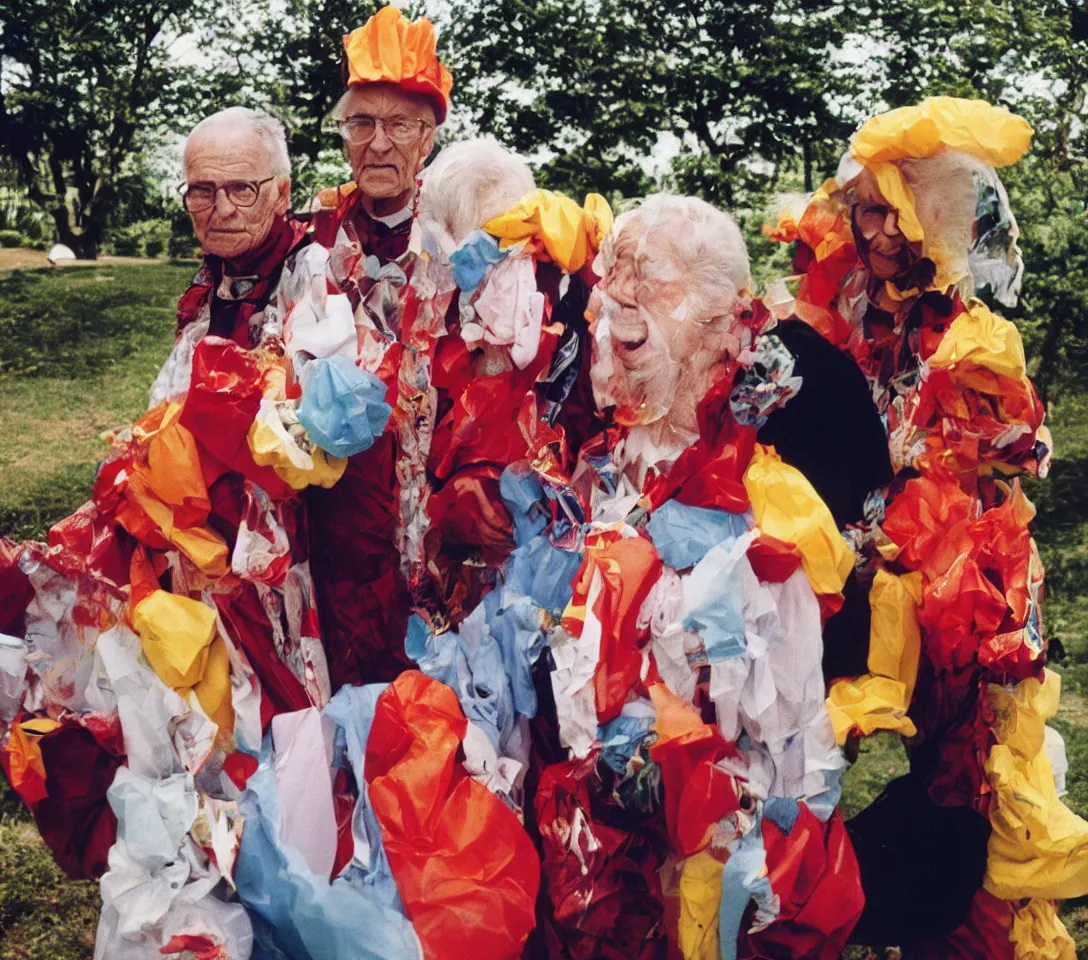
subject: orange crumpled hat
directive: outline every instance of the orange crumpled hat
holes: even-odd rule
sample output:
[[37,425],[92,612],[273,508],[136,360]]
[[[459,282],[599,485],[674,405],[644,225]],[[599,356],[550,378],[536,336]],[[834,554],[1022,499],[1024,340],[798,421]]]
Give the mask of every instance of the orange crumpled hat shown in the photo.
[[451,73],[438,59],[436,49],[436,35],[433,24],[425,17],[411,23],[394,6],[385,6],[360,27],[343,37],[348,71],[347,86],[373,82],[387,82],[396,84],[406,91],[425,96],[434,103],[437,124],[444,122],[447,113],[449,96],[453,83]]

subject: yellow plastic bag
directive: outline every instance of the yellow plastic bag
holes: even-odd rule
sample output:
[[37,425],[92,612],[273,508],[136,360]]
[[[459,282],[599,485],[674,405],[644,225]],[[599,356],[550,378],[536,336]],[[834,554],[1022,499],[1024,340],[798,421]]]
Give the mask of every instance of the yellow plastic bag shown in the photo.
[[994,385],[992,379],[985,377],[972,379],[969,372],[972,368],[985,370],[1018,382],[1026,377],[1026,359],[1021,337],[1014,323],[992,313],[981,301],[972,300],[966,312],[956,317],[928,362],[932,369],[957,368],[957,382],[964,386],[990,391]]
[[679,883],[680,905],[678,941],[684,960],[719,960],[721,955],[719,937],[718,918],[721,895],[721,879],[725,864],[704,850],[686,859],[683,864]]
[[216,636],[216,616],[213,610],[201,602],[160,590],[155,590],[136,605],[133,615],[133,626],[140,636],[144,652],[149,662],[164,683],[175,689],[192,687],[203,678],[209,657],[209,648]]
[[852,729],[857,729],[861,735],[868,736],[878,731],[889,731],[908,737],[916,735],[916,727],[906,714],[909,703],[904,684],[886,677],[869,675],[852,680],[840,680],[833,684],[826,703],[836,742],[842,746]]
[[916,682],[921,653],[921,633],[918,621],[918,611],[922,598],[922,574],[916,573],[898,576],[879,569],[874,579],[869,595],[871,612],[868,663],[870,673],[897,680],[904,685],[906,704],[910,702]]
[[550,259],[565,272],[577,272],[596,254],[601,241],[612,225],[612,212],[605,199],[597,194],[588,194],[584,208],[565,195],[551,191],[539,189],[527,195],[511,210],[489,221],[482,229],[500,240],[503,249],[524,240],[540,241]]
[[257,418],[250,429],[247,440],[255,463],[262,466],[271,466],[278,476],[296,490],[301,490],[312,484],[326,488],[334,486],[346,470],[347,459],[330,456],[316,447],[312,456],[302,451],[281,426],[278,431],[273,424]]
[[851,138],[850,153],[866,166],[879,163],[932,156],[946,149],[967,153],[995,167],[1002,167],[1016,162],[1027,152],[1034,131],[1027,121],[1003,108],[993,106],[985,101],[948,97],[931,97],[916,105],[894,109],[871,119]]
[[1014,946],[1016,960],[1077,960],[1076,945],[1059,918],[1055,905],[1048,900],[1032,899],[1022,906],[1014,908],[1009,939]]
[[750,499],[755,522],[762,532],[781,541],[795,544],[801,556],[803,567],[816,594],[834,594],[841,591],[854,565],[854,555],[843,539],[828,508],[802,473],[781,460],[772,447],[757,445],[744,477],[744,484]]
[[1052,769],[1044,749],[1044,722],[1056,712],[1060,691],[1060,677],[1047,669],[1043,683],[1033,677],[1021,682],[1013,693],[993,684],[987,690],[996,717],[993,730],[996,740],[984,767],[992,792],[989,814],[992,828],[984,887],[996,896],[1008,899],[1026,898],[1063,899],[1088,895],[1088,823],[1068,809],[1058,797]]
[[843,744],[853,729],[866,736],[881,730],[894,732],[907,737],[914,736],[917,731],[907,714],[916,681],[921,653],[921,635],[917,614],[921,602],[922,574],[916,573],[898,576],[879,569],[870,590],[871,619],[868,663],[869,673],[854,680],[841,680],[832,685],[827,705],[837,743]]

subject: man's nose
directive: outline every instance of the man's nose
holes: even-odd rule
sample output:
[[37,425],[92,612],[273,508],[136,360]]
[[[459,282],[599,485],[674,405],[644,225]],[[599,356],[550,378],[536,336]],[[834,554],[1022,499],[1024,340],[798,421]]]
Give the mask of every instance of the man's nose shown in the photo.
[[884,219],[883,228],[883,232],[889,236],[894,236],[898,231],[898,211],[894,209],[889,209]]
[[376,124],[375,134],[368,147],[378,153],[386,153],[394,146],[386,131],[384,123],[379,123]]
[[228,217],[232,215],[236,209],[236,205],[228,198],[226,189],[220,189],[216,191],[214,206],[216,213],[221,217]]

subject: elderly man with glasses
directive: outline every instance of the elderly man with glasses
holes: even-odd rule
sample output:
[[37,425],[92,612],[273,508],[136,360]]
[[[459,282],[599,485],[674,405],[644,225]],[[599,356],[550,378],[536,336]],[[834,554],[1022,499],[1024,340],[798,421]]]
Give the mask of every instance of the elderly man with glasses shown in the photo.
[[180,189],[205,259],[199,273],[178,306],[179,334],[192,323],[208,322],[207,333],[233,339],[246,349],[256,344],[260,324],[254,322],[275,290],[286,257],[302,243],[307,227],[290,217],[291,166],[283,126],[269,115],[242,107],[231,107],[202,120],[190,133],[184,149],[185,180]]
[[[311,244],[289,259],[276,305],[284,343],[305,392],[305,363],[333,351],[384,381],[393,404],[403,357],[413,355],[402,323],[413,265],[409,254],[420,172],[433,147],[435,128],[445,120],[452,78],[437,56],[435,28],[425,19],[411,22],[390,5],[344,38],[346,90],[333,111],[355,182],[323,193],[311,222]],[[350,456],[343,476],[329,489],[312,487],[306,493],[311,565],[333,688],[346,684],[390,680],[411,664],[403,652],[411,601],[402,567],[398,476],[405,449],[390,427],[365,454]],[[317,337],[302,335],[303,320]]]

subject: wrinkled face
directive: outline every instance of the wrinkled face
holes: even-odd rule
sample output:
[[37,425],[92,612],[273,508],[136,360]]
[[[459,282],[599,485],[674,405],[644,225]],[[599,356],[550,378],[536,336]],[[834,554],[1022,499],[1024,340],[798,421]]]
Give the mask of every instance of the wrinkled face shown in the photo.
[[[231,184],[242,182],[259,183],[273,176],[273,159],[263,140],[251,129],[244,127],[237,130],[219,126],[196,133],[187,144],[184,159],[185,180],[190,184],[212,184],[217,187],[213,204],[205,209],[190,213],[195,233],[204,253],[217,255],[228,261],[238,260],[258,248],[267,237],[276,218],[285,215],[289,207],[291,182],[289,177],[277,177],[259,186],[253,206],[240,206],[230,200],[227,189]],[[236,195],[247,191],[235,190]]]
[[614,407],[615,421],[629,425],[654,423],[666,417],[688,428],[694,424],[697,404],[727,361],[738,353],[742,343],[732,314],[692,303],[691,290],[683,267],[672,264],[668,252],[668,230],[685,229],[682,221],[660,221],[645,235],[637,215],[628,220],[613,245],[614,258],[590,298],[587,314],[592,318],[594,338],[591,377],[595,400],[599,408]]
[[855,201],[852,207],[853,224],[859,255],[872,274],[880,280],[893,280],[905,277],[920,254],[920,245],[911,245],[899,228],[898,212],[887,204],[871,171],[864,169],[857,179],[855,187]]
[[423,98],[415,96],[390,83],[368,83],[351,87],[347,96],[340,106],[341,120],[357,117],[366,117],[381,121],[411,120],[420,122],[420,133],[407,143],[398,143],[391,139],[385,123],[377,123],[373,140],[358,146],[345,141],[345,151],[353,171],[354,180],[364,197],[379,200],[408,199],[414,187],[414,182],[433,146],[435,119],[433,107]]

